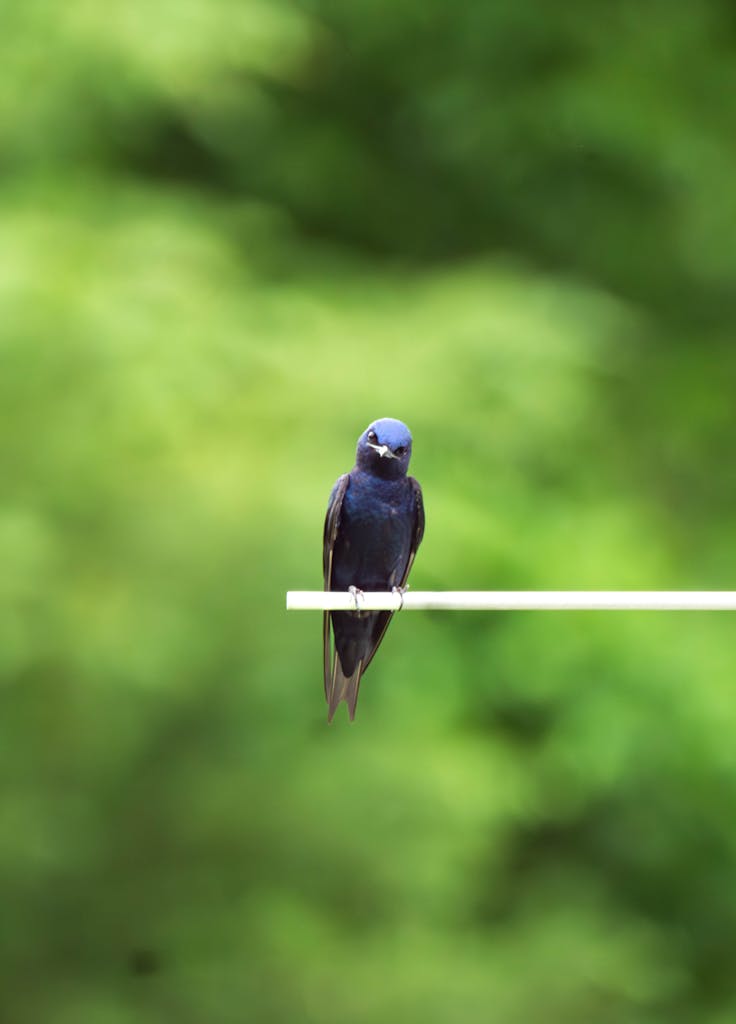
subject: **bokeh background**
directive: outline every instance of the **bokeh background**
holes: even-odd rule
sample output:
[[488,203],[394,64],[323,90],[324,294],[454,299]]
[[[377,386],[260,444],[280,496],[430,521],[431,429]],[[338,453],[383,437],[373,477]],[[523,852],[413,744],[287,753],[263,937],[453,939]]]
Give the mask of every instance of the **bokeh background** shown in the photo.
[[240,1022],[726,1024],[736,1019],[736,649],[733,616],[713,613],[407,613],[396,620],[363,685],[356,723],[325,723],[318,614],[284,612],[284,591],[320,587],[322,517],[333,480],[352,465],[356,436],[378,415],[405,418],[415,435],[413,470],[425,489],[428,531],[413,573],[414,588],[730,588],[735,584],[736,18],[730,0],[529,3],[231,0],[112,4],[7,0],[0,16],[0,759],[0,1016],[11,1024],[236,1024]]

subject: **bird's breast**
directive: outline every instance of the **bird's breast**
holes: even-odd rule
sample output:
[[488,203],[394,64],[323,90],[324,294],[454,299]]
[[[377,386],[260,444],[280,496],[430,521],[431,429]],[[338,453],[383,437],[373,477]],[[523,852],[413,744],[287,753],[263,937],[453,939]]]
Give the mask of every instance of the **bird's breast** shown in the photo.
[[356,486],[351,485],[345,497],[339,534],[335,547],[333,566],[333,580],[338,587],[354,585],[365,589],[384,589],[395,585],[402,577],[408,560],[411,543],[413,516],[403,488]]

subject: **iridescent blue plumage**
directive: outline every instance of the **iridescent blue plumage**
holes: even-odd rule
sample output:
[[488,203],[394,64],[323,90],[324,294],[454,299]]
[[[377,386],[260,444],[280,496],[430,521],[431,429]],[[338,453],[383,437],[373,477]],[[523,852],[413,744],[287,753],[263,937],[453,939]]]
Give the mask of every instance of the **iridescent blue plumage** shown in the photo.
[[[424,514],[421,488],[417,481],[407,475],[412,446],[411,434],[405,424],[395,419],[380,419],[371,424],[358,439],[355,465],[351,471],[339,478],[331,493],[325,522],[323,556],[325,590],[386,590],[404,586],[424,531]],[[361,678],[380,643],[392,617],[392,612],[325,612],[323,629],[325,689],[330,721],[340,700],[346,700],[351,721],[354,716]],[[331,655],[330,624],[334,632],[335,654]]]

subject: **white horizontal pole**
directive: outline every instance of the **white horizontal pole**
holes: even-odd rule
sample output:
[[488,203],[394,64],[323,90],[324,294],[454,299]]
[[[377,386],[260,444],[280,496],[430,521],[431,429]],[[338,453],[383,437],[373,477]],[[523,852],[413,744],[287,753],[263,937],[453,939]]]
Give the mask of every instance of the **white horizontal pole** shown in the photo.
[[407,591],[403,596],[394,592],[362,592],[288,591],[286,597],[286,608],[293,610],[420,610],[736,610],[736,591],[459,591]]

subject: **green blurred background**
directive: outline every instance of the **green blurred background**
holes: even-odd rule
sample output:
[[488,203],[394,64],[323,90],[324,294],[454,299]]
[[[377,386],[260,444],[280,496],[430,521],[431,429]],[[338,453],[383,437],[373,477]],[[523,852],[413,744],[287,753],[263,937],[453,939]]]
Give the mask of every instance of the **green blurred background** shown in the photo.
[[712,613],[408,614],[398,617],[364,683],[356,722],[325,723],[318,614],[284,612],[285,590],[320,588],[322,521],[332,482],[352,465],[356,437],[375,416],[400,416],[415,433],[413,472],[424,486],[428,530],[411,579],[415,588],[731,588],[736,578],[733,469],[736,300],[736,18],[731,0],[528,3],[224,0],[116,4],[7,0],[0,15],[0,760],[0,1018],[10,1024],[235,1024],[239,1022],[725,1024],[736,1019],[736,651],[733,616]]

